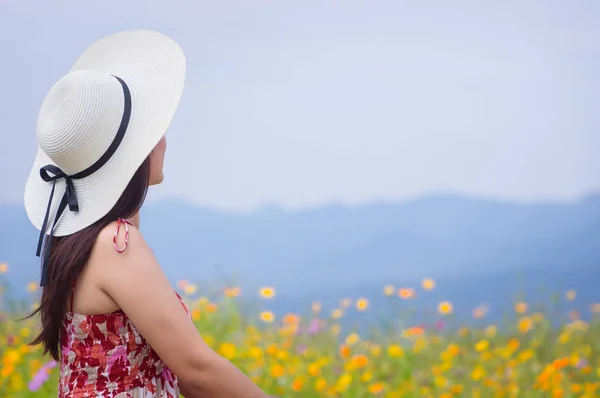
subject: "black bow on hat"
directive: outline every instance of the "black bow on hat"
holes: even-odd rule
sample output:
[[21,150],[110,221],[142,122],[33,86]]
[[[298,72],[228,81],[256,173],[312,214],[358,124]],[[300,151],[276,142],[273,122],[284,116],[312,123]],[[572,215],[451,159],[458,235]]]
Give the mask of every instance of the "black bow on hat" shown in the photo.
[[66,183],[66,189],[58,208],[51,228],[49,233],[46,237],[46,246],[42,260],[42,270],[40,286],[46,286],[48,279],[48,270],[47,266],[49,261],[51,241],[54,229],[64,210],[68,206],[70,211],[79,212],[79,206],[73,184],[73,180],[87,177],[102,167],[111,157],[115,152],[120,144],[124,136],[128,126],[131,114],[131,93],[126,83],[120,78],[113,75],[122,84],[124,95],[124,111],[119,128],[112,142],[106,151],[94,164],[82,171],[69,176],[57,166],[51,164],[44,166],[40,169],[40,175],[43,180],[47,182],[52,182],[52,187],[43,223],[40,232],[36,254],[39,258],[41,251],[45,233],[47,228],[49,215],[52,204],[56,183],[59,179],[64,179]]

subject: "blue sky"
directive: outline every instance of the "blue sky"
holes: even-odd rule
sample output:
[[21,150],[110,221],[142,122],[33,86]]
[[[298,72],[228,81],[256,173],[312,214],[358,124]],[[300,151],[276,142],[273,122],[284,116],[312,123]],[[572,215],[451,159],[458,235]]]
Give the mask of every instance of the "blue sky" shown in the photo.
[[3,0],[0,16],[0,44],[3,53],[0,68],[0,171],[4,178],[0,202],[22,203],[23,189],[35,151],[35,125],[40,104],[50,86],[67,72],[84,48],[102,36],[124,29],[147,28],[163,31],[180,43],[188,58],[187,84],[179,111],[169,131],[165,184],[151,191],[151,200],[175,196],[201,205],[232,210],[250,209],[269,202],[293,209],[333,202],[353,204],[382,200],[401,200],[438,191],[511,200],[574,200],[588,193],[600,191],[600,1],[410,2],[406,1],[282,2],[275,1],[171,2],[152,0],[86,2],[65,0],[59,2]]

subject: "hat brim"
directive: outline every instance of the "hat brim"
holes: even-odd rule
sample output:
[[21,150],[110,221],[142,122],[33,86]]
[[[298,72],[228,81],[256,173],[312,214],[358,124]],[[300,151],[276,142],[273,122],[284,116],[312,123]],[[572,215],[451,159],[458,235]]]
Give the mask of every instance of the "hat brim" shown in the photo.
[[[70,72],[89,70],[104,72],[117,76],[125,81],[131,93],[132,110],[128,128],[117,150],[101,168],[86,178],[72,180],[79,205],[79,212],[65,210],[54,230],[53,236],[66,236],[86,228],[106,215],[116,203],[137,170],[166,132],[177,110],[183,90],[186,68],[186,61],[183,51],[173,40],[161,33],[149,30],[130,30],[107,36],[87,48],[74,65]],[[29,219],[39,231],[42,227],[53,183],[44,182],[40,176],[40,167],[55,163],[39,148],[25,187],[24,202]],[[50,229],[60,201],[65,191],[65,180],[57,181],[46,234]]]

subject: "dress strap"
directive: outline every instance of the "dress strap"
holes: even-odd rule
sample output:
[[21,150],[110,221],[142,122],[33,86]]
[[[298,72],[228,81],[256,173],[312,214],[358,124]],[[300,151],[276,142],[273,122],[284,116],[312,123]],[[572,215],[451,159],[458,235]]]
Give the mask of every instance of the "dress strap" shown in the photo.
[[[119,253],[123,253],[127,248],[129,236],[129,226],[132,225],[132,224],[123,218],[118,218],[117,221],[117,225],[113,238],[113,243],[115,250]],[[125,243],[123,248],[119,248],[117,244],[117,237],[119,233],[121,223],[123,223],[125,227]]]

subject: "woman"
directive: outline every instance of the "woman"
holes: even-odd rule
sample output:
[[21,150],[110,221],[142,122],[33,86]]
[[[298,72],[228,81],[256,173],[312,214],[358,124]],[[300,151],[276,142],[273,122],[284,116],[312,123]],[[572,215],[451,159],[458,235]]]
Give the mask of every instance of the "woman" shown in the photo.
[[42,254],[42,295],[40,307],[42,330],[33,343],[43,345],[44,351],[60,362],[59,397],[178,397],[181,392],[186,397],[266,397],[264,393],[230,363],[207,346],[191,321],[185,306],[168,281],[139,230],[140,211],[149,185],[160,184],[166,145],[164,135],[174,115],[182,93],[185,73],[185,57],[179,46],[166,36],[152,31],[136,30],[114,34],[95,43],[84,52],[69,72],[52,87],[42,104],[37,125],[38,152],[25,189],[25,206],[30,220],[40,231],[37,255]]

